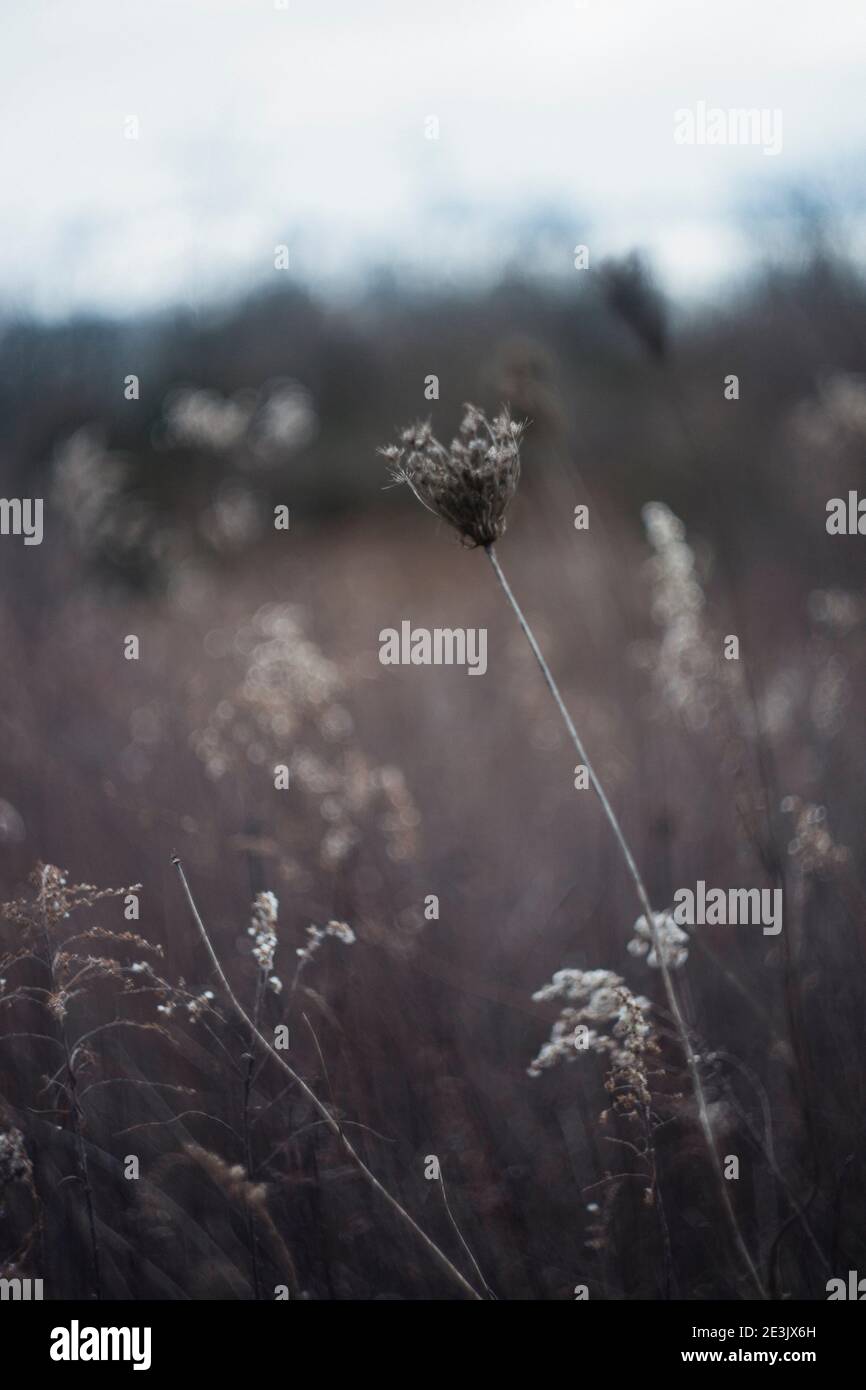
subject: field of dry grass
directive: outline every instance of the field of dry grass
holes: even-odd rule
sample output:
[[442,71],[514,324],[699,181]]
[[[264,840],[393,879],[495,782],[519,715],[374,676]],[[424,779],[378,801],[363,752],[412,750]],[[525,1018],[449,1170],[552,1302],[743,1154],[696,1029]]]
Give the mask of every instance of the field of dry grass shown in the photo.
[[[783,889],[784,927],[777,937],[754,925],[696,927],[675,980],[720,1156],[740,1161],[727,1189],[742,1239],[770,1297],[823,1298],[827,1278],[863,1265],[866,1234],[864,809],[866,609],[857,539],[826,536],[823,502],[861,479],[866,435],[866,292],[818,264],[794,282],[760,284],[730,322],[709,314],[690,326],[671,362],[631,321],[557,316],[541,291],[401,315],[381,308],[376,385],[365,390],[367,316],[339,327],[350,365],[317,333],[305,377],[291,307],[244,309],[250,379],[298,378],[318,411],[318,442],[283,447],[248,469],[247,444],[164,443],[167,389],[195,379],[225,401],[244,387],[213,346],[163,366],[165,391],[131,427],[98,406],[78,415],[57,394],[42,419],[10,417],[10,481],[32,474],[46,490],[46,544],[12,554],[5,539],[0,628],[0,878],[8,907],[0,929],[0,1273],[44,1277],[47,1297],[273,1299],[453,1298],[466,1292],[358,1168],[343,1139],[476,1291],[503,1299],[646,1299],[754,1297],[706,1149],[684,1055],[658,970],[628,948],[640,906],[594,793],[574,788],[575,752],[485,558],[392,489],[374,448],[425,407],[420,382],[454,336],[448,398],[432,407],[438,433],[450,438],[460,399],[477,391],[529,419],[523,480],[498,551],[626,833],[657,911],[684,885]],[[529,1075],[561,1006],[532,996],[563,968],[612,971],[653,1007],[644,1103],[605,1087],[611,1060],[591,1050]],[[402,622],[488,630],[488,671],[379,664],[379,632]],[[177,854],[233,992],[268,1040],[288,1025],[287,1059],[318,1105],[257,1044],[214,975],[171,860]],[[253,954],[253,902],[268,892],[279,901],[264,973]],[[232,527],[250,503],[293,505],[290,531]],[[665,502],[668,540],[647,533],[640,507]],[[125,890],[75,907],[70,884]],[[744,399],[725,403],[720,382],[736,362]],[[252,327],[284,312],[286,345]],[[573,529],[574,506],[590,505],[589,531]],[[726,635],[739,636],[740,661],[722,659]],[[20,358],[21,328],[7,332],[4,351]],[[290,768],[289,789],[274,788],[275,765]]]

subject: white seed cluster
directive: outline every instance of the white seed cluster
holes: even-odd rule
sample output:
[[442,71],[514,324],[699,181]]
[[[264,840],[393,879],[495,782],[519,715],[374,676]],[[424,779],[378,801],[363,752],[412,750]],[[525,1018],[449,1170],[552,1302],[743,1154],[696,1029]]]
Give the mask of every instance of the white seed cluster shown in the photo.
[[662,700],[694,729],[705,728],[718,701],[725,663],[715,657],[705,634],[703,618],[705,596],[698,578],[694,552],[686,541],[684,524],[664,503],[652,502],[643,507],[642,516],[647,535],[655,553],[650,564],[653,617],[662,630],[654,660],[655,682]]
[[301,963],[305,964],[312,960],[314,955],[320,948],[328,936],[334,937],[347,945],[353,944],[357,939],[351,927],[344,923],[331,920],[323,929],[311,923],[307,930],[307,943],[304,947],[298,948],[296,953]]
[[655,939],[645,916],[641,915],[634,924],[633,930],[634,934],[626,947],[632,955],[646,958],[650,967],[659,968],[658,952],[660,951],[664,962],[671,970],[682,967],[688,959],[688,935],[678,926],[669,912],[658,912],[653,914],[655,929]]
[[647,1017],[651,1006],[649,999],[633,995],[619,975],[604,969],[588,970],[566,968],[556,972],[550,982],[532,996],[537,1003],[560,999],[567,1001],[551,1030],[550,1036],[528,1068],[528,1075],[535,1077],[561,1060],[574,1061],[584,1050],[607,1055],[613,1067],[620,1069],[634,1064],[635,1059],[653,1036],[653,1028]]

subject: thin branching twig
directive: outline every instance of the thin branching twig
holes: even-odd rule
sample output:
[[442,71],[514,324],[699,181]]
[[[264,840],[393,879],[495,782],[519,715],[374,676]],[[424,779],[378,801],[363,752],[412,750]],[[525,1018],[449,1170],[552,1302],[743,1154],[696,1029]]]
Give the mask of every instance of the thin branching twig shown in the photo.
[[366,1165],[349,1140],[338,1122],[312,1089],[260,1032],[234,993],[217,956],[195,902],[180,859],[174,854],[172,863],[176,869],[195,925],[221,987],[233,1010],[250,1035],[252,1043],[273,1059],[299,1089],[342,1145],[348,1157],[370,1185],[398,1217],[444,1273],[459,1287],[464,1295],[480,1301],[483,1297],[465,1278],[451,1261]]

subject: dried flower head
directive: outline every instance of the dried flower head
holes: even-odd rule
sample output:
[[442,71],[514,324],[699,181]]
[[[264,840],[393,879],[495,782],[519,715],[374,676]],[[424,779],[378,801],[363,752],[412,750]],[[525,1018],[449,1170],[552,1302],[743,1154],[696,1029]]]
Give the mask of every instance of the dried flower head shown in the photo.
[[505,515],[516,491],[520,474],[520,444],[525,424],[512,421],[506,406],[491,422],[479,408],[468,404],[458,434],[447,449],[434,437],[430,422],[419,422],[401,431],[399,445],[388,446],[380,451],[390,464],[394,482],[407,484],[422,504],[457,530],[464,542],[474,546],[491,546],[505,531]]
[[[162,950],[134,932],[95,925],[77,930],[69,920],[76,911],[89,911],[103,900],[139,893],[141,884],[103,890],[90,883],[70,883],[66,870],[39,862],[29,878],[35,891],[27,897],[0,904],[0,920],[8,920],[22,929],[14,948],[0,957],[4,980],[8,969],[40,960],[49,973],[49,987],[20,983],[5,995],[7,1001],[37,998],[56,1019],[63,1021],[73,1000],[88,993],[96,984],[112,980],[125,989],[133,988],[132,969],[123,963],[124,950],[117,955],[118,948],[134,947],[160,955]],[[99,943],[99,954],[91,950],[91,943]]]
[[782,812],[793,816],[795,820],[794,837],[788,842],[788,852],[800,873],[806,876],[829,877],[839,872],[849,860],[849,851],[846,847],[835,844],[826,824],[827,818],[826,807],[806,802],[794,795],[783,798],[781,805]]
[[[216,634],[226,650],[244,653],[244,677],[227,698],[220,699],[190,736],[191,745],[213,781],[282,761],[288,743],[292,748],[290,764],[293,787],[312,800],[316,814],[305,816],[306,833],[314,837],[320,865],[329,870],[339,867],[370,832],[383,837],[388,857],[401,863],[415,856],[420,818],[400,768],[375,764],[359,744],[347,700],[352,685],[307,634],[305,613],[297,605],[267,603],[235,631],[227,626]],[[281,878],[299,889],[312,879],[300,856],[278,848],[277,842],[261,841],[264,853],[278,857]],[[238,849],[253,848],[253,841],[235,840]]]
[[528,1067],[528,1075],[535,1078],[561,1061],[574,1062],[581,1052],[593,1052],[608,1059],[609,1067],[604,1085],[612,1099],[610,1108],[601,1115],[603,1123],[611,1112],[632,1117],[652,1105],[652,1078],[656,1071],[652,1064],[660,1052],[656,1030],[650,1018],[652,1005],[646,997],[634,995],[619,975],[605,969],[585,970],[568,968],[556,971],[551,982],[533,995],[534,1001],[545,1002],[557,999],[565,1001],[548,1039]]
[[356,940],[355,934],[351,927],[344,923],[331,920],[324,929],[312,924],[307,929],[308,942],[305,947],[297,949],[296,953],[302,964],[309,962],[328,936],[332,936],[338,939],[345,945],[354,944]]
[[0,1194],[6,1186],[16,1183],[30,1183],[32,1179],[32,1165],[26,1150],[23,1133],[15,1127],[7,1130],[0,1130]]
[[646,1048],[655,1034],[647,1018],[651,1005],[645,997],[632,995],[619,975],[606,969],[586,970],[566,968],[555,972],[552,981],[533,994],[535,1002],[548,1002],[558,999],[566,1001],[552,1027],[550,1036],[528,1068],[528,1075],[535,1077],[561,1060],[574,1061],[580,1052],[590,1051],[608,1055],[615,1069],[631,1065],[635,1052]]
[[276,931],[278,908],[278,900],[272,892],[261,892],[256,897],[253,904],[252,920],[247,932],[256,939],[252,953],[261,971],[266,975],[270,974],[273,968],[277,939]]
[[654,968],[659,968],[659,950],[669,969],[680,969],[688,959],[689,936],[677,924],[670,912],[657,912],[653,914],[655,929],[654,934],[643,914],[636,921],[633,928],[634,934],[626,949],[633,955],[647,958],[647,963]]
[[205,1172],[228,1199],[248,1208],[264,1209],[268,1194],[267,1184],[252,1182],[243,1166],[239,1164],[229,1164],[221,1156],[194,1143],[188,1143],[183,1146],[185,1154]]

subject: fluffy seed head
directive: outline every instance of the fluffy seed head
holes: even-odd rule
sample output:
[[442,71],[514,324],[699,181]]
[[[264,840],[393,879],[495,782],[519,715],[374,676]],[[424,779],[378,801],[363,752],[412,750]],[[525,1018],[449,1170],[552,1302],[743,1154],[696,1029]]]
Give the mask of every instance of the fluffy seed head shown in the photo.
[[430,422],[419,422],[401,431],[399,443],[380,450],[389,463],[394,481],[407,484],[421,503],[456,529],[465,543],[476,547],[493,544],[505,531],[505,515],[517,489],[520,473],[520,443],[526,424],[512,421],[506,406],[491,422],[479,408],[467,403],[458,435],[446,449],[434,436]]

